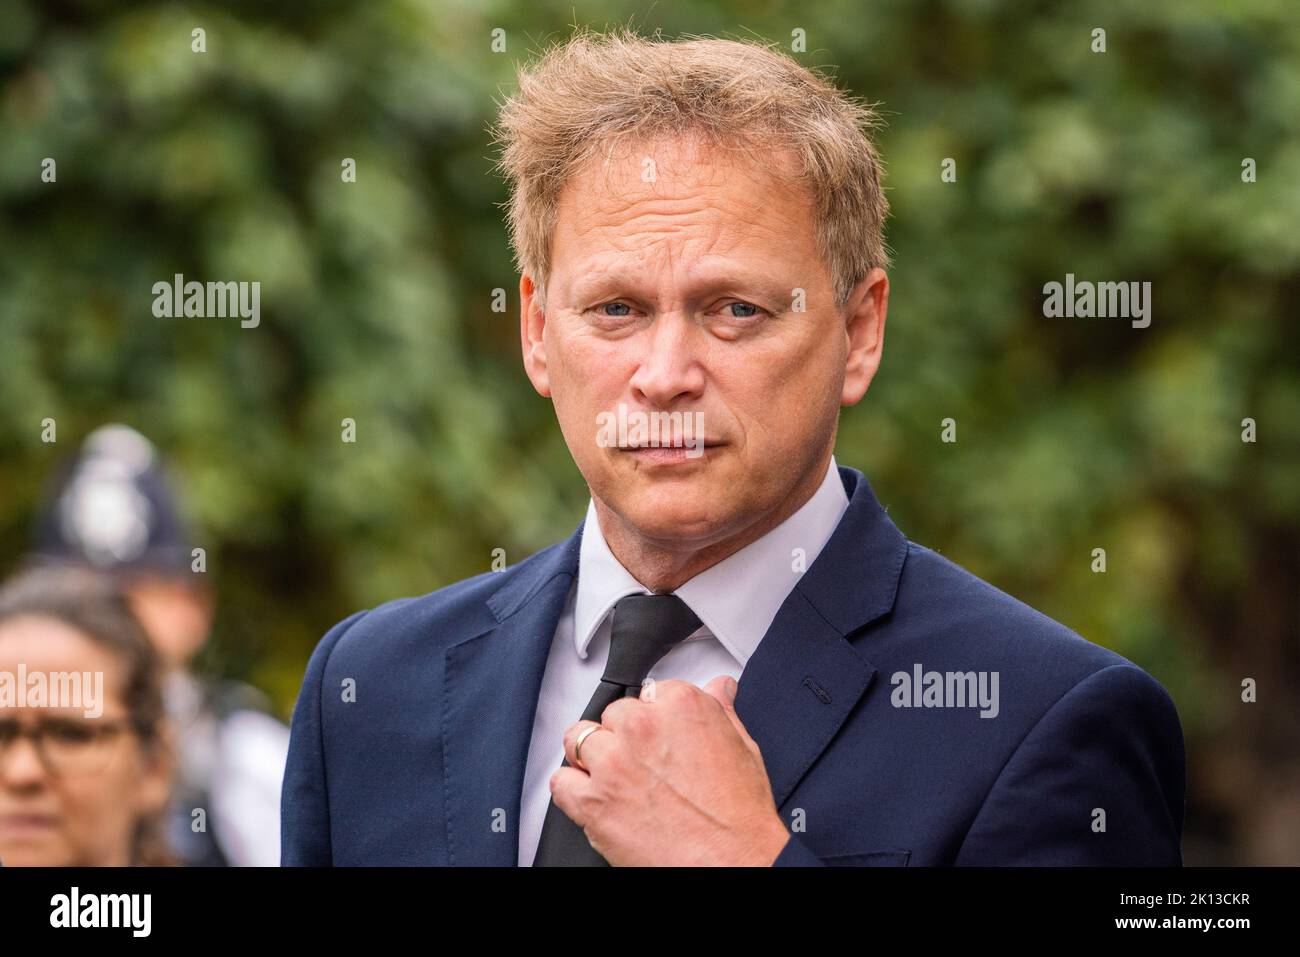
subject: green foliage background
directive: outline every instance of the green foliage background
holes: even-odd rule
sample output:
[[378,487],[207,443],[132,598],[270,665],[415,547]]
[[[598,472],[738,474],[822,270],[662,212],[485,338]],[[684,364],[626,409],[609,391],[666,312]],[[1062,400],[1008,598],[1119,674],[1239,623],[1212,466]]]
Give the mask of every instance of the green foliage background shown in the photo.
[[[1292,0],[1136,0],[1126,3],[941,2],[671,3],[404,0],[184,3],[5,0],[0,22],[0,572],[15,567],[25,549],[43,482],[88,431],[109,420],[133,424],[164,449],[209,556],[220,612],[204,666],[259,683],[288,717],[309,651],[328,625],[352,611],[485,571],[497,546],[512,563],[574,530],[588,496],[545,402],[532,391],[519,365],[517,276],[511,268],[487,128],[520,60],[578,23],[781,41],[806,30],[805,64],[830,68],[847,88],[881,106],[895,264],[884,366],[863,403],[843,414],[837,459],[863,469],[903,532],[1153,672],[1177,699],[1189,746],[1188,863],[1300,863],[1300,611],[1300,401],[1296,325],[1300,275],[1300,10]],[[1151,280],[1155,317],[1146,331],[1115,320],[1045,320],[1041,286],[1070,272],[1080,279]],[[261,281],[263,324],[153,318],[151,285],[174,275]],[[40,182],[42,158],[57,158],[58,184]],[[1240,702],[1242,678],[1258,680],[1259,703]],[[58,444],[39,441],[43,418],[58,420]],[[340,443],[342,418],[358,422],[358,444]],[[943,418],[958,421],[958,443],[938,441]],[[341,158],[357,159],[358,182],[340,182]],[[1241,442],[1241,419],[1257,419],[1258,443]],[[942,158],[957,160],[957,183],[940,182]],[[1095,547],[1108,550],[1108,573],[1089,570]],[[1107,53],[1090,52],[1093,28],[1107,29]],[[1242,183],[1242,158],[1258,162],[1258,183]],[[194,27],[207,30],[207,53],[190,52]],[[495,288],[507,290],[508,313],[490,311]],[[490,51],[495,27],[506,30],[507,52]]]

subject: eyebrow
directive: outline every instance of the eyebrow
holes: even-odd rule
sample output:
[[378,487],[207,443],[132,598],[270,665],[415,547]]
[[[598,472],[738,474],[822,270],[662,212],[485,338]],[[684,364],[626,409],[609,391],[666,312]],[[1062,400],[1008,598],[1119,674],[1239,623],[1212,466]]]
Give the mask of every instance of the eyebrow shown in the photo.
[[[743,291],[774,303],[789,301],[792,297],[792,289],[787,289],[785,285],[760,276],[741,274],[702,277],[687,284],[684,292],[688,298],[698,298],[707,294],[729,290],[738,295]],[[603,274],[598,276],[584,277],[574,283],[571,294],[575,300],[595,299],[607,295],[621,295],[636,297],[637,279],[619,274]]]

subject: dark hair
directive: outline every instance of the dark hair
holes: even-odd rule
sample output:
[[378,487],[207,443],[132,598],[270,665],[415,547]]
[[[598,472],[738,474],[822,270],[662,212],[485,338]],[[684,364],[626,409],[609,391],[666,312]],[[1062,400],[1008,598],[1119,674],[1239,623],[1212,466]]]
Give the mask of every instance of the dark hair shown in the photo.
[[[127,598],[110,577],[76,566],[39,566],[21,573],[0,588],[0,621],[28,616],[50,618],[69,626],[112,653],[126,671],[122,694],[130,725],[147,752],[155,752],[164,747],[166,716],[162,692],[163,664],[148,635],[132,611]],[[160,811],[139,820],[132,849],[133,865],[162,866],[176,863],[164,842],[162,815]]]

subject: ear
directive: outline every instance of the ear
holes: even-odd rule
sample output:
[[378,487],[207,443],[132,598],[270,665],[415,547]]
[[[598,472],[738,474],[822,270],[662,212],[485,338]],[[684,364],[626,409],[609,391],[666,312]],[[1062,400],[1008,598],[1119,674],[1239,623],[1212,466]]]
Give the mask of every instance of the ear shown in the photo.
[[538,393],[544,397],[550,397],[549,376],[544,338],[546,318],[533,281],[528,275],[522,275],[520,282],[521,318],[521,340],[523,361],[526,373]]
[[856,404],[864,395],[878,369],[882,354],[889,293],[889,280],[883,269],[876,267],[855,288],[845,308],[844,315],[847,349],[845,375],[840,404],[847,406]]

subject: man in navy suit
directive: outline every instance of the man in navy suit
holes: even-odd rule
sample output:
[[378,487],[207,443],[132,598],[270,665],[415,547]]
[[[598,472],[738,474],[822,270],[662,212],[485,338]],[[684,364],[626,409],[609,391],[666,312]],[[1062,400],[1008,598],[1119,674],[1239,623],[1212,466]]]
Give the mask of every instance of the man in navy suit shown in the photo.
[[508,568],[351,616],[328,631],[311,658],[295,713],[282,798],[282,861],[290,865],[821,865],[1180,864],[1185,772],[1180,720],[1167,692],[1145,672],[906,538],[883,511],[865,476],[833,459],[839,410],[862,399],[880,363],[888,299],[879,160],[870,139],[871,111],[779,52],[760,45],[717,40],[667,41],[581,33],[534,63],[501,113],[502,167],[511,184],[510,229],[521,274],[521,338],[525,370],[538,393],[552,400],[563,436],[592,494],[586,516],[568,539]]

